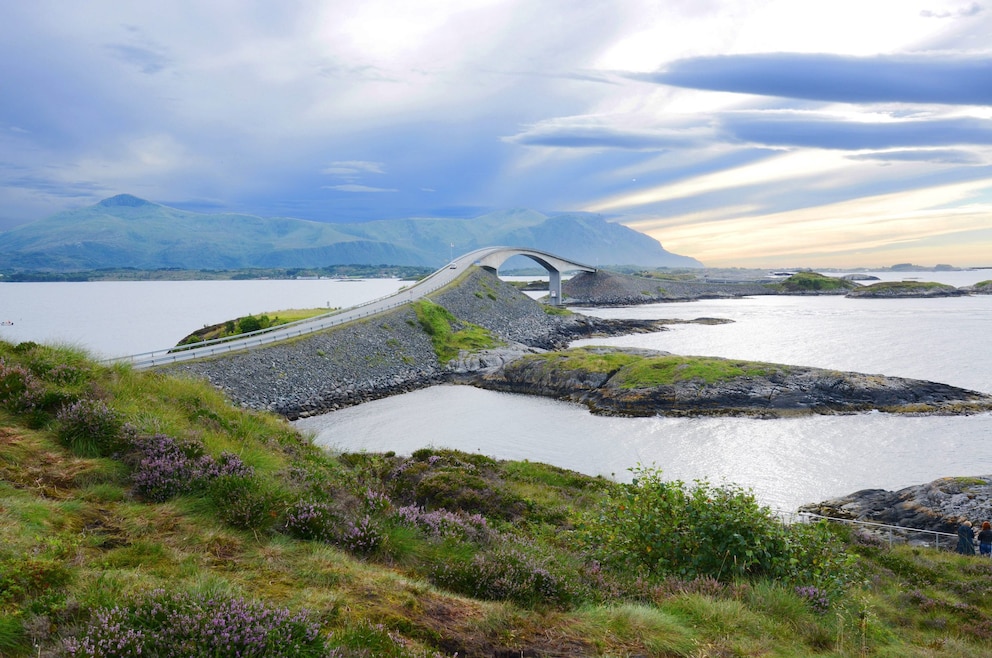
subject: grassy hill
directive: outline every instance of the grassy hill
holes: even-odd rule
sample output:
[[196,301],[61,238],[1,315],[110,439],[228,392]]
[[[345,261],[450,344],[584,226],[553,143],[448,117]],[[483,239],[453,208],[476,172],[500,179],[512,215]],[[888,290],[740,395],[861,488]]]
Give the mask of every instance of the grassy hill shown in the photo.
[[317,448],[279,417],[240,410],[204,383],[97,364],[74,349],[0,343],[0,655],[11,656],[214,656],[583,656],[980,656],[992,651],[992,561],[920,548],[889,547],[876,539],[821,525],[784,526],[746,492],[731,486],[669,482],[652,469],[637,469],[633,483],[622,484],[536,463],[500,461],[476,454],[426,448],[411,455],[330,453]]
[[470,219],[417,218],[356,223],[327,223],[285,218],[266,218],[236,214],[200,214],[172,208],[127,195],[118,195],[88,207],[61,213],[0,234],[0,259],[4,270],[76,271],[108,268],[226,270],[245,268],[311,268],[337,264],[408,265],[438,267],[449,260],[454,249],[458,255],[485,246],[504,245],[537,248],[589,263],[633,263],[649,266],[701,266],[693,259],[668,253],[652,238],[592,214],[548,216],[534,211],[512,210]]

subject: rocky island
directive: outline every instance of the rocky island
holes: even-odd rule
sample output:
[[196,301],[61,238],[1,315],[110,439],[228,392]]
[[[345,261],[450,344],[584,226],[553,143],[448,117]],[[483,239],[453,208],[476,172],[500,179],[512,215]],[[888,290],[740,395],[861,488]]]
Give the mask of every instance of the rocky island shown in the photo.
[[780,417],[814,413],[849,413],[873,410],[894,413],[960,414],[992,410],[992,396],[943,384],[911,379],[710,357],[684,356],[650,350],[603,347],[589,347],[519,357],[474,380],[477,386],[494,390],[541,395],[586,404],[595,414],[629,416],[655,416],[741,415],[765,417]]

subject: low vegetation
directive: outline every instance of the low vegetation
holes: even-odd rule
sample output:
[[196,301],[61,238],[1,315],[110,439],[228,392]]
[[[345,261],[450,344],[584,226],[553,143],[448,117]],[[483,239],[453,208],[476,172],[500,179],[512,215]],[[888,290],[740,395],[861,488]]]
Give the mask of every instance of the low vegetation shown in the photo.
[[177,345],[187,345],[207,341],[231,337],[260,330],[267,329],[329,313],[333,309],[327,308],[318,308],[314,309],[290,309],[276,312],[272,315],[266,314],[243,316],[220,324],[207,326],[182,339]]
[[855,282],[814,272],[803,271],[795,273],[783,281],[769,285],[783,292],[837,292],[856,289],[860,286]]
[[472,352],[495,347],[504,344],[488,330],[480,326],[459,320],[445,308],[427,299],[423,299],[412,303],[420,325],[430,337],[441,364],[456,358],[461,350]]
[[[75,349],[0,343],[0,656],[332,656],[336,657],[529,656],[977,656],[992,651],[992,561],[921,548],[896,547],[828,525],[784,525],[749,493],[734,486],[670,481],[657,469],[639,467],[625,484],[526,461],[507,463],[476,454],[426,448],[409,455],[325,452],[278,417],[237,409],[205,383],[96,363]],[[422,322],[443,324],[429,310]]]
[[508,369],[529,367],[535,363],[542,363],[545,370],[562,373],[572,371],[607,374],[611,376],[611,381],[622,388],[644,388],[673,384],[686,381],[695,381],[710,384],[742,377],[764,377],[787,366],[714,357],[686,356],[670,354],[644,354],[633,351],[621,351],[598,347],[581,347],[566,350],[526,356],[509,365]]

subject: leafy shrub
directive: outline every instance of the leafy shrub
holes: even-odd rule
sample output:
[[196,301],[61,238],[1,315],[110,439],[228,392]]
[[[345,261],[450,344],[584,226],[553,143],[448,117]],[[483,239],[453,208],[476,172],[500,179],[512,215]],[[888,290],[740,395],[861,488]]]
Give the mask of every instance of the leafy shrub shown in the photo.
[[112,658],[146,655],[164,658],[209,658],[278,656],[283,657],[309,657],[326,656],[327,650],[317,624],[309,620],[306,612],[295,613],[238,598],[214,598],[185,594],[169,594],[157,589],[148,596],[132,600],[123,605],[98,610],[80,637],[64,640],[64,654],[68,656]]
[[769,509],[758,504],[752,494],[733,485],[715,487],[704,481],[697,481],[691,487],[680,481],[665,482],[656,469],[635,468],[633,482],[615,488],[606,498],[600,510],[585,527],[583,537],[588,547],[614,569],[639,571],[652,578],[674,576],[684,579],[713,578],[726,583],[753,576],[768,576],[782,579],[797,586],[812,586],[829,597],[841,593],[850,579],[849,561],[826,524],[799,524],[787,527],[773,517]]
[[0,606],[9,603],[19,604],[30,598],[39,597],[62,588],[70,581],[70,573],[63,562],[49,558],[36,556],[0,558]]
[[59,439],[76,454],[87,457],[109,456],[123,448],[124,423],[120,416],[104,402],[100,400],[82,399],[62,407],[56,416],[57,424],[56,432]]
[[597,518],[593,519],[587,539],[606,561],[617,567],[631,567],[659,575],[677,575],[684,578],[710,576],[722,581],[753,574],[768,573],[774,570],[776,561],[785,558],[787,545],[783,526],[772,517],[769,510],[758,505],[753,495],[732,486],[713,487],[704,481],[698,481],[690,488],[680,481],[665,482],[659,471],[636,467],[632,484],[619,486],[608,496]]

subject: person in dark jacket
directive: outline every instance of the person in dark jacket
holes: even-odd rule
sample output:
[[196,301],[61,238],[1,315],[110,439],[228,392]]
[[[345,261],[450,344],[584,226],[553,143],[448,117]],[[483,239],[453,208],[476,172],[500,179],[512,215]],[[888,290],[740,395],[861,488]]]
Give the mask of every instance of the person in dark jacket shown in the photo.
[[988,521],[984,521],[981,526],[981,530],[978,534],[977,538],[979,542],[979,554],[985,557],[992,557],[992,524]]
[[958,543],[956,549],[958,553],[969,555],[974,555],[975,551],[974,542],[974,532],[970,521],[966,521],[959,526],[957,531],[958,537]]

